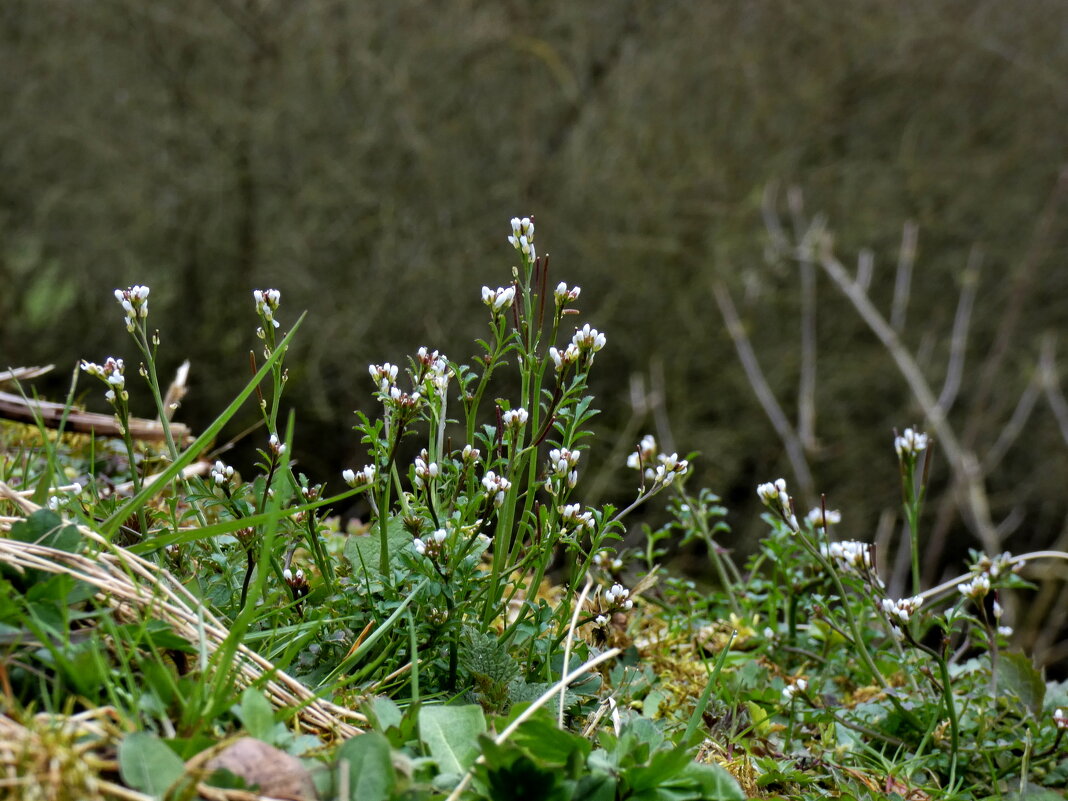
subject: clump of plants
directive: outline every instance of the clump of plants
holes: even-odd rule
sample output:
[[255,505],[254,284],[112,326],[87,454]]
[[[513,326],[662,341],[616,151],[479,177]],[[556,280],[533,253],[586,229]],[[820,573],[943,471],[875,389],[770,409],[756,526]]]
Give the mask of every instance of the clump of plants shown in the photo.
[[[644,437],[626,460],[638,476],[632,501],[623,508],[581,502],[595,407],[587,381],[607,337],[579,316],[580,288],[550,279],[549,260],[536,254],[534,221],[515,218],[508,239],[517,262],[505,286],[481,288],[490,327],[475,356],[463,362],[423,346],[404,364],[372,364],[368,376],[380,413],[358,416],[354,429],[367,463],[339,470],[339,481],[310,478],[291,459],[296,414],[283,408],[287,349],[303,318],[284,331],[279,290],[253,292],[257,339],[248,385],[201,435],[187,443],[170,428],[178,391],[165,392],[156,367],[162,336],[149,327],[147,286],[115,291],[159,422],[159,443],[136,438],[124,360],[84,361],[75,375],[99,379],[115,415],[115,438],[56,435],[40,417],[34,437],[22,426],[4,426],[0,473],[8,538],[0,542],[0,631],[6,656],[0,678],[6,714],[12,722],[106,714],[109,735],[64,745],[93,753],[100,782],[78,775],[85,798],[244,798],[282,786],[301,797],[352,799],[719,799],[884,794],[981,798],[1065,784],[1065,693],[1008,646],[1011,592],[1028,584],[1019,571],[1033,559],[1065,554],[973,555],[967,574],[938,588],[919,587],[920,524],[931,441],[912,428],[896,438],[913,567],[913,596],[887,598],[872,546],[834,537],[842,516],[823,505],[801,516],[782,479],[759,486],[770,534],[744,567],[717,543],[725,511],[713,493],[686,487],[690,461]],[[227,421],[251,398],[261,411],[259,460],[252,466],[229,465],[213,448]],[[658,568],[667,547],[680,543],[704,547],[717,587],[705,591]],[[671,518],[636,552],[621,547],[629,515],[661,494]],[[330,512],[361,498],[371,513],[344,525]]]

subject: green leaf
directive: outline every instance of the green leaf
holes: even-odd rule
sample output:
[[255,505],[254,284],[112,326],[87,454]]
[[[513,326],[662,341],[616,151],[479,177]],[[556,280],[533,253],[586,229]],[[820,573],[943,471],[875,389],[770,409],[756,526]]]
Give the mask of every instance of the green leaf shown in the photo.
[[260,690],[250,687],[243,692],[237,714],[249,735],[254,738],[267,741],[271,739],[271,734],[275,723],[273,706]]
[[[350,536],[345,544],[344,555],[349,561],[355,574],[362,577],[366,571],[373,580],[381,577],[380,567],[381,543],[376,525],[374,530],[367,534],[358,536]],[[392,564],[398,558],[404,547],[410,545],[413,539],[411,534],[405,530],[402,519],[398,516],[393,516],[387,522],[387,539]]]
[[691,762],[683,771],[683,776],[694,780],[701,789],[701,798],[710,801],[744,801],[746,796],[732,775],[720,765]]
[[76,527],[72,525],[64,526],[61,518],[48,509],[41,509],[26,519],[13,525],[10,532],[10,538],[21,542],[34,543],[71,553],[76,552],[82,539]]
[[120,744],[118,751],[120,774],[125,784],[134,789],[155,795],[162,795],[183,777],[185,771],[184,764],[175,752],[160,739],[154,735],[142,732],[136,732],[124,738]]
[[486,722],[482,708],[477,705],[461,706],[433,706],[420,709],[419,714],[420,735],[442,772],[464,774],[477,757],[480,749],[477,741],[478,735],[486,731]]
[[393,727],[399,727],[403,719],[403,713],[395,702],[384,696],[373,696],[366,704],[365,712],[380,731],[384,732]]
[[565,766],[574,761],[577,754],[583,763],[592,750],[592,744],[588,739],[557,728],[553,722],[543,717],[535,717],[521,725],[513,734],[510,741],[551,764]]
[[384,736],[376,732],[368,732],[345,742],[337,752],[338,761],[347,763],[351,801],[377,801],[387,798],[395,786],[395,774],[392,766],[390,744]]
[[1037,717],[1041,717],[1045,693],[1045,684],[1039,671],[1034,668],[1030,658],[1021,653],[1002,653],[1000,657],[997,683],[999,691],[1014,695]]

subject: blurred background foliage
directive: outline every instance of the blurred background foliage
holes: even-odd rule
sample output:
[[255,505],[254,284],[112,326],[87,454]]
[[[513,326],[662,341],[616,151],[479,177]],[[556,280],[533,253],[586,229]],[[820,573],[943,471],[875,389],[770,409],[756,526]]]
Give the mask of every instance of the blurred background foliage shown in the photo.
[[[918,242],[904,341],[936,388],[941,385],[962,276],[974,247],[983,253],[961,394],[950,414],[980,457],[994,442],[1033,375],[1043,336],[1062,332],[1068,317],[1068,199],[1058,177],[1068,161],[1068,5],[1058,0],[943,2],[916,0],[692,2],[605,0],[601,2],[266,0],[3,0],[0,13],[0,350],[4,366],[56,362],[62,374],[42,389],[61,395],[76,359],[130,356],[111,289],[148,283],[166,361],[193,360],[192,392],[179,417],[197,427],[214,415],[245,380],[254,327],[251,288],[281,288],[283,321],[311,311],[292,356],[289,399],[298,412],[296,454],[311,476],[336,483],[339,469],[364,463],[351,427],[353,408],[372,410],[367,363],[400,360],[423,344],[465,361],[487,325],[478,287],[503,284],[514,257],[505,240],[509,216],[535,213],[540,251],[551,253],[551,279],[581,284],[583,317],[609,335],[595,371],[603,430],[587,481],[604,498],[625,498],[634,475],[599,471],[620,436],[618,462],[642,432],[653,431],[673,449],[701,451],[695,482],[722,492],[732,512],[735,545],[744,549],[760,530],[754,485],[790,472],[781,443],[755,399],[710,290],[717,279],[729,287],[771,387],[789,416],[797,416],[800,314],[796,261],[769,258],[761,198],[773,184],[786,221],[786,186],[802,191],[806,215],[825,214],[840,261],[851,266],[864,248],[874,259],[871,297],[888,314],[903,226],[916,223]],[[924,421],[888,354],[823,274],[818,276],[817,436],[808,454],[816,486],[845,517],[840,536],[869,539],[899,500],[891,429]],[[1011,550],[1065,543],[1068,453],[1051,406],[1042,400],[988,485],[993,520],[1009,520]],[[974,544],[952,512],[942,523],[952,543]],[[928,570],[959,569],[960,549],[949,548]],[[654,400],[652,411],[631,405],[639,380]],[[936,462],[935,486],[946,484],[945,465]]]

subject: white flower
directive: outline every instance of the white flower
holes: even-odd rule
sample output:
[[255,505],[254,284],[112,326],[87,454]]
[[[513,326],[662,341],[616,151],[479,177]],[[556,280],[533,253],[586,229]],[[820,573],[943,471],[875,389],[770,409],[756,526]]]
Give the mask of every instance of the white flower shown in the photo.
[[397,365],[386,362],[380,365],[370,364],[367,370],[381,393],[388,394],[397,377],[398,371]]
[[414,470],[415,474],[414,483],[419,489],[423,489],[429,481],[437,478],[440,473],[439,465],[435,462],[427,462],[428,456],[426,449],[423,449],[420,454],[415,460],[415,465]]
[[630,591],[617,582],[605,594],[605,599],[611,606],[620,608],[626,610],[633,607],[633,600],[629,598]]
[[280,291],[276,289],[269,289],[267,290],[254,290],[253,294],[257,312],[265,321],[271,324],[276,328],[279,327],[279,322],[275,320],[273,314],[278,309],[280,301]]
[[577,329],[572,339],[572,343],[576,346],[581,353],[588,354],[588,358],[592,359],[592,355],[602,349],[606,343],[606,338],[604,334],[600,333],[597,329],[593,328],[587,323],[582,328]]
[[514,284],[507,287],[499,287],[495,290],[491,290],[488,286],[482,286],[482,302],[489,307],[495,315],[512,306],[516,291]]
[[528,216],[523,218],[512,218],[511,223],[512,234],[508,238],[509,243],[523,254],[529,262],[534,262],[536,255],[533,244],[534,234],[534,223]]
[[894,445],[899,458],[913,458],[926,449],[928,442],[928,435],[917,431],[911,428],[906,428],[902,435],[895,437]]
[[1010,637],[1013,632],[1013,628],[1009,626],[997,626],[997,632],[1001,635],[1005,637]]
[[570,302],[577,300],[581,292],[581,288],[577,286],[569,288],[565,282],[560,282],[554,291],[554,298],[557,306],[565,306]]
[[518,429],[523,427],[527,422],[529,418],[529,414],[525,408],[520,407],[516,409],[504,412],[502,416],[502,422],[506,428],[514,428]]
[[211,472],[211,476],[215,484],[221,486],[228,484],[234,473],[234,468],[225,464],[220,460],[215,462]]
[[792,701],[795,695],[805,691],[808,686],[807,680],[803,678],[796,678],[788,681],[782,692],[783,696],[786,701]]
[[413,538],[413,546],[416,551],[419,555],[425,555],[427,551],[427,547],[425,542],[419,538]]
[[461,457],[464,462],[477,462],[480,457],[480,450],[472,447],[470,444],[465,445],[461,454]]
[[493,495],[493,499],[494,505],[498,507],[503,504],[506,492],[511,488],[511,483],[507,478],[497,476],[494,471],[488,471],[482,479],[482,483],[488,494]]
[[127,330],[132,332],[135,328],[134,319],[138,317],[142,319],[146,318],[148,314],[148,299],[150,292],[149,286],[135,285],[124,290],[116,289],[113,294],[124,310],[125,320]]
[[350,469],[344,470],[342,474],[343,480],[351,487],[357,487],[373,483],[376,471],[374,465],[366,465],[361,471],[357,472]]
[[1062,730],[1068,729],[1068,714],[1066,714],[1062,708],[1056,708],[1053,714],[1053,720],[1057,729]]
[[923,603],[923,599],[920,595],[914,597],[897,600],[887,599],[881,599],[881,605],[884,613],[893,618],[895,618],[902,623],[908,623],[911,616]]
[[819,507],[815,507],[809,511],[805,518],[815,527],[826,527],[839,524],[841,521],[841,513],[836,510],[827,510],[825,514],[823,509]]
[[958,590],[962,595],[975,601],[979,601],[989,593],[991,585],[989,576],[985,573],[981,573],[973,578],[971,581],[965,582],[958,586]]
[[839,567],[847,572],[864,573],[873,568],[872,553],[872,546],[867,543],[856,541],[840,541],[819,546],[823,556],[834,560]]
[[279,440],[277,434],[271,433],[269,440],[269,447],[272,453],[277,457],[282,456],[286,450],[286,445]]
[[605,615],[601,614],[596,617],[594,621],[596,625],[601,627],[605,626],[609,622],[609,618]]

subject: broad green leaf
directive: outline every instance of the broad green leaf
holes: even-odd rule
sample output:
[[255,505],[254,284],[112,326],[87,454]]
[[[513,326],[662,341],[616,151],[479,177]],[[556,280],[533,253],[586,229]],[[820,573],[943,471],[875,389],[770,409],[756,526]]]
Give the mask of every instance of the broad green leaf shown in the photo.
[[392,767],[390,745],[384,736],[376,732],[368,732],[345,742],[339,749],[337,755],[339,767],[343,761],[347,766],[351,801],[379,801],[388,797],[395,784],[395,775]]
[[10,538],[21,542],[34,543],[71,553],[76,552],[82,539],[76,527],[69,525],[64,526],[61,518],[49,510],[43,509],[34,513],[28,518],[13,525],[10,532]]
[[366,711],[369,717],[377,723],[377,727],[383,732],[395,726],[400,726],[403,719],[403,714],[395,702],[384,696],[373,696],[367,703]]
[[[355,574],[362,578],[366,569],[372,578],[380,578],[381,543],[376,525],[368,534],[349,537],[345,545],[344,554],[349,561]],[[395,561],[403,548],[410,546],[413,539],[411,534],[405,530],[402,519],[397,515],[387,521],[387,538],[391,562]]]
[[1039,671],[1035,669],[1030,658],[1022,653],[1002,653],[1000,657],[997,683],[999,691],[1015,695],[1037,718],[1042,715],[1045,692],[1045,684]]
[[274,708],[261,691],[250,686],[243,692],[237,714],[249,735],[254,738],[267,741],[271,739],[270,735],[274,726]]
[[162,795],[182,777],[185,771],[184,764],[175,752],[160,739],[154,735],[142,732],[136,732],[124,738],[120,744],[118,751],[120,774],[125,784],[134,789],[155,795]]
[[684,769],[682,775],[695,781],[701,788],[701,798],[710,801],[744,801],[746,796],[732,775],[720,765],[700,763],[692,763]]
[[420,735],[442,772],[464,774],[477,757],[479,752],[477,736],[487,730],[483,709],[477,705],[461,706],[433,706],[420,709],[419,714]]

